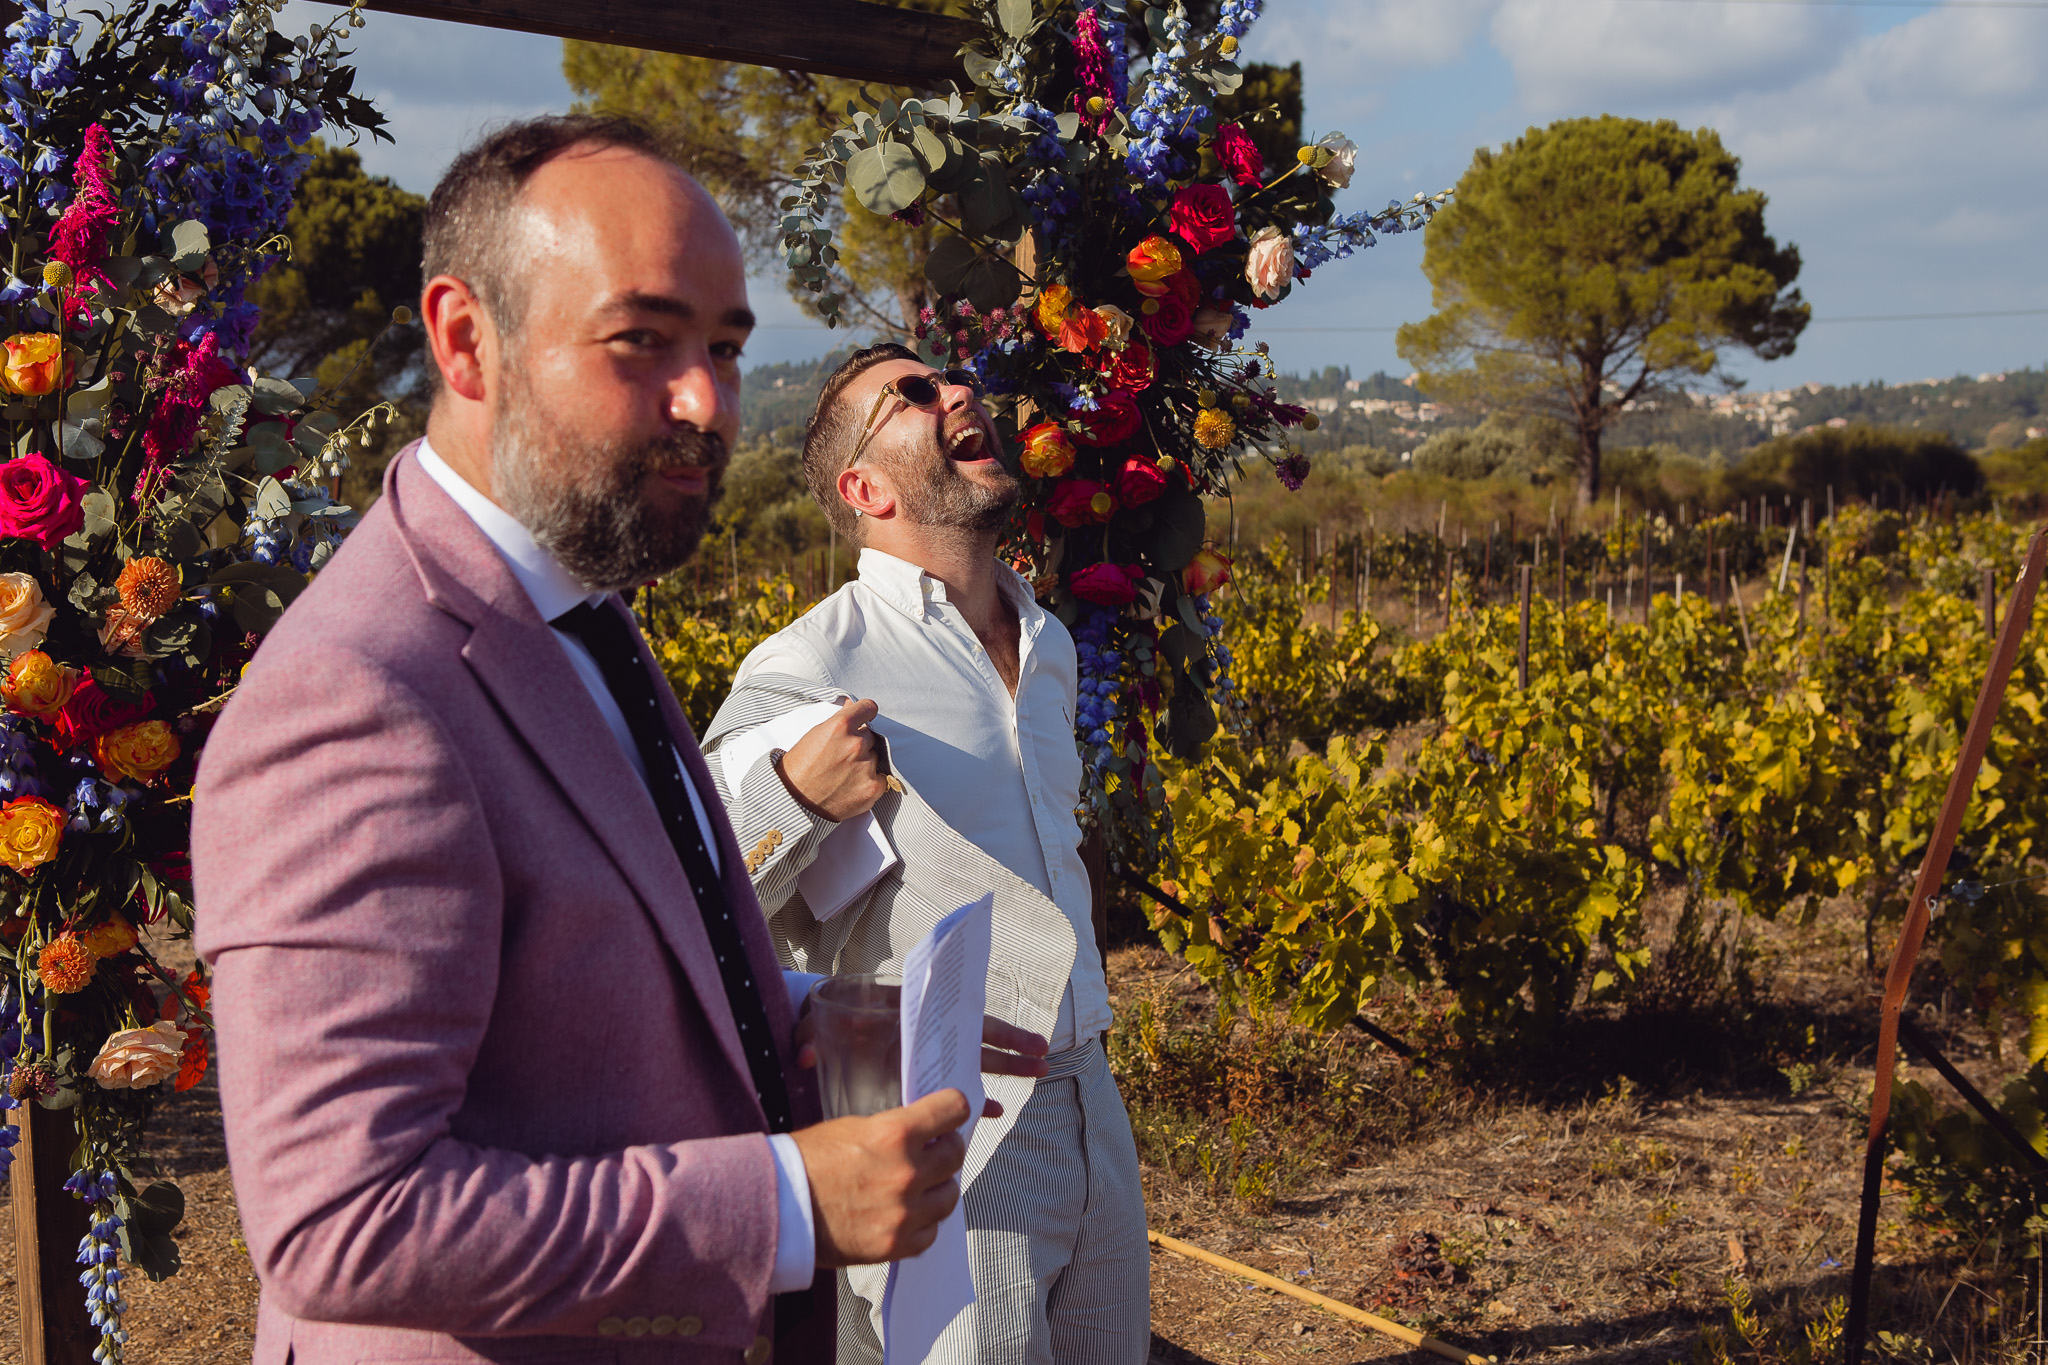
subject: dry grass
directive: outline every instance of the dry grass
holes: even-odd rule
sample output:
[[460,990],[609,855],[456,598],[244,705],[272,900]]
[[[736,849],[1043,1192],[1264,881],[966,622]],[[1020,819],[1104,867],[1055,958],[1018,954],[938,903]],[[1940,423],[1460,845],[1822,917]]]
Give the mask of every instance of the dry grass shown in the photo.
[[[1241,1021],[1219,1036],[1210,994],[1178,963],[1152,947],[1119,948],[1110,973],[1121,1016],[1117,1046],[1143,1151],[1152,1226],[1245,1263],[1502,1358],[1634,1362],[1688,1359],[1704,1325],[1726,1321],[1724,1283],[1739,1276],[1777,1310],[1810,1317],[1845,1288],[1861,1149],[1856,1112],[1868,1087],[1868,1009],[1853,955],[1860,931],[1841,916],[1802,932],[1766,930],[1743,950],[1757,985],[1746,1003],[1649,1018],[1589,1018],[1545,1051],[1493,1068],[1414,1067],[1352,1032],[1322,1041]],[[239,1233],[210,1084],[166,1104],[158,1149],[164,1172],[188,1193],[181,1275],[159,1284],[133,1283],[129,1359],[137,1365],[206,1365],[249,1358],[257,1290]],[[1279,1359],[1376,1360],[1408,1351],[1307,1306],[1161,1251],[1153,1262],[1154,1360],[1234,1365]],[[1975,1294],[1937,1243],[1887,1197],[1877,1325],[1936,1341],[1938,1359],[1993,1358],[1973,1345]],[[0,1359],[14,1358],[13,1237],[0,1227]],[[1402,1037],[1432,1036],[1428,1003],[1390,1004],[1384,1022]],[[1146,1001],[1168,1066],[1143,1068],[1134,1027]],[[1984,1080],[1998,1068],[1959,1040],[1956,1060]],[[1789,1067],[1807,1084],[1797,1094],[1780,1069]]]

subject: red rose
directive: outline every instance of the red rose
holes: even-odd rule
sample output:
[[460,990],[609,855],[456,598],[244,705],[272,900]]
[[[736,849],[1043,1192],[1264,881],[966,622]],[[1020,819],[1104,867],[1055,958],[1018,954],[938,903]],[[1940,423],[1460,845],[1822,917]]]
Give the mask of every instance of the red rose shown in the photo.
[[1099,446],[1113,445],[1130,437],[1142,426],[1142,418],[1135,399],[1127,392],[1113,390],[1101,398],[1093,412],[1076,412],[1072,414],[1081,425],[1079,438],[1084,445]]
[[1156,377],[1156,366],[1151,348],[1134,335],[1120,352],[1104,354],[1101,360],[1101,371],[1115,388],[1133,394],[1142,392],[1149,387]]
[[69,700],[55,718],[54,729],[65,748],[75,747],[148,715],[155,705],[154,698],[146,694],[140,702],[123,701],[103,688],[90,676],[90,670],[73,691]]
[[1072,528],[1084,525],[1106,523],[1114,513],[1117,506],[1114,496],[1101,484],[1091,480],[1074,478],[1064,480],[1056,485],[1046,510],[1065,527]]
[[1193,311],[1201,305],[1203,292],[1199,278],[1190,270],[1183,270],[1164,280],[1168,294],[1184,303]]
[[1193,310],[1190,304],[1170,292],[1152,302],[1156,307],[1142,316],[1142,326],[1155,345],[1161,347],[1170,347],[1185,342],[1192,333]]
[[1189,186],[1177,192],[1170,208],[1170,220],[1173,230],[1198,256],[1228,241],[1236,235],[1234,208],[1227,191],[1220,184],[1202,183]]
[[1144,572],[1135,565],[1118,565],[1104,562],[1091,565],[1077,571],[1070,578],[1069,585],[1074,594],[1086,601],[1102,606],[1119,607],[1127,605],[1135,599]]
[[28,454],[0,463],[0,535],[27,539],[49,550],[82,527],[84,516],[81,499],[89,484],[61,470],[42,454]]
[[1213,149],[1220,162],[1230,170],[1233,178],[1240,187],[1257,188],[1261,182],[1264,169],[1263,156],[1258,147],[1236,122],[1219,125]]
[[1166,476],[1159,468],[1156,461],[1132,456],[1126,460],[1115,481],[1115,494],[1123,505],[1131,507],[1141,506],[1161,496],[1167,485]]

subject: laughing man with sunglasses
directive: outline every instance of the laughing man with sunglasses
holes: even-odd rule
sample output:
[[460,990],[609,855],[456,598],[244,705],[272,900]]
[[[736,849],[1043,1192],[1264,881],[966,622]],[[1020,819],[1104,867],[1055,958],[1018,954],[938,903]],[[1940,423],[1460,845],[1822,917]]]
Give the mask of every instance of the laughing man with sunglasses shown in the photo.
[[[1020,492],[971,373],[934,370],[901,345],[879,345],[855,353],[826,381],[806,435],[803,462],[809,489],[841,536],[859,546],[858,577],[750,653],[706,739],[706,750],[786,966],[819,973],[900,972],[903,957],[941,915],[993,889],[996,908],[988,1012],[1053,1040],[1044,1078],[986,1078],[1007,1115],[976,1126],[962,1179],[977,1302],[950,1325],[928,1359],[948,1365],[1141,1365],[1149,1351],[1149,1261],[1136,1150],[1101,1044],[1112,1021],[1076,816],[1082,771],[1073,736],[1077,665],[1071,636],[995,552]],[[804,873],[832,864],[826,839],[869,816],[901,862],[845,904],[825,902],[834,880]],[[842,1272],[839,1360],[877,1362],[883,1266]],[[805,706],[835,711],[781,749],[734,740]],[[727,771],[727,752],[748,770]]]

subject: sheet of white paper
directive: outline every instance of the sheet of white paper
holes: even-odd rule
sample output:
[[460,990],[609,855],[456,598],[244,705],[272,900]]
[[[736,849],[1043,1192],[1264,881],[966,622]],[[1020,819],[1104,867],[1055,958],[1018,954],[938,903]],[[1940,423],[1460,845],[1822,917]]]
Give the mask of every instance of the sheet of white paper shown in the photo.
[[[871,812],[840,824],[820,845],[811,864],[798,874],[798,888],[816,920],[828,922],[901,862]],[[790,749],[806,732],[837,714],[838,706],[822,702],[807,705],[735,736],[721,746],[719,756],[728,786],[736,790],[744,777],[774,749]]]
[[[961,1134],[970,1139],[983,1103],[980,1050],[991,942],[993,894],[948,914],[908,953],[902,974],[902,1087],[905,1104],[944,1089],[959,1089],[967,1098],[971,1114]],[[916,1365],[927,1357],[942,1331],[976,1299],[968,1258],[963,1207],[957,1204],[925,1253],[890,1266],[883,1304],[884,1365]]]

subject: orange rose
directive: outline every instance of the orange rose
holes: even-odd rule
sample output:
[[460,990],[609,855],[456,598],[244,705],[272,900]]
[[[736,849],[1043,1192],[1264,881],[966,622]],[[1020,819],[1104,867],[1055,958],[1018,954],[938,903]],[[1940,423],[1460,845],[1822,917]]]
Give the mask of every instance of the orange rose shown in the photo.
[[1127,269],[1139,292],[1153,297],[1168,291],[1161,282],[1183,269],[1183,259],[1179,247],[1166,236],[1154,235],[1143,240],[1127,254]]
[[137,932],[127,920],[117,913],[111,916],[107,922],[77,935],[78,940],[97,958],[111,957],[134,947],[139,940]]
[[1231,576],[1232,560],[1211,548],[1203,548],[1182,572],[1185,589],[1193,595],[1207,595],[1229,581]]
[[56,855],[62,836],[66,817],[59,808],[43,798],[30,796],[17,798],[0,805],[0,862],[20,873],[28,874]]
[[168,768],[182,752],[180,742],[165,721],[152,719],[133,723],[99,736],[93,742],[94,756],[109,781],[124,777],[146,783]]
[[79,679],[74,670],[59,664],[41,650],[29,650],[17,656],[9,668],[4,682],[0,682],[0,696],[15,713],[47,721],[57,715],[69,701]]
[[1052,478],[1065,474],[1074,464],[1075,451],[1071,441],[1056,423],[1042,422],[1027,430],[1022,437],[1023,448],[1020,463],[1025,472],[1035,477]]
[[0,367],[0,382],[12,393],[33,397],[48,394],[71,379],[73,367],[60,338],[53,333],[20,333],[6,339],[4,367]]

